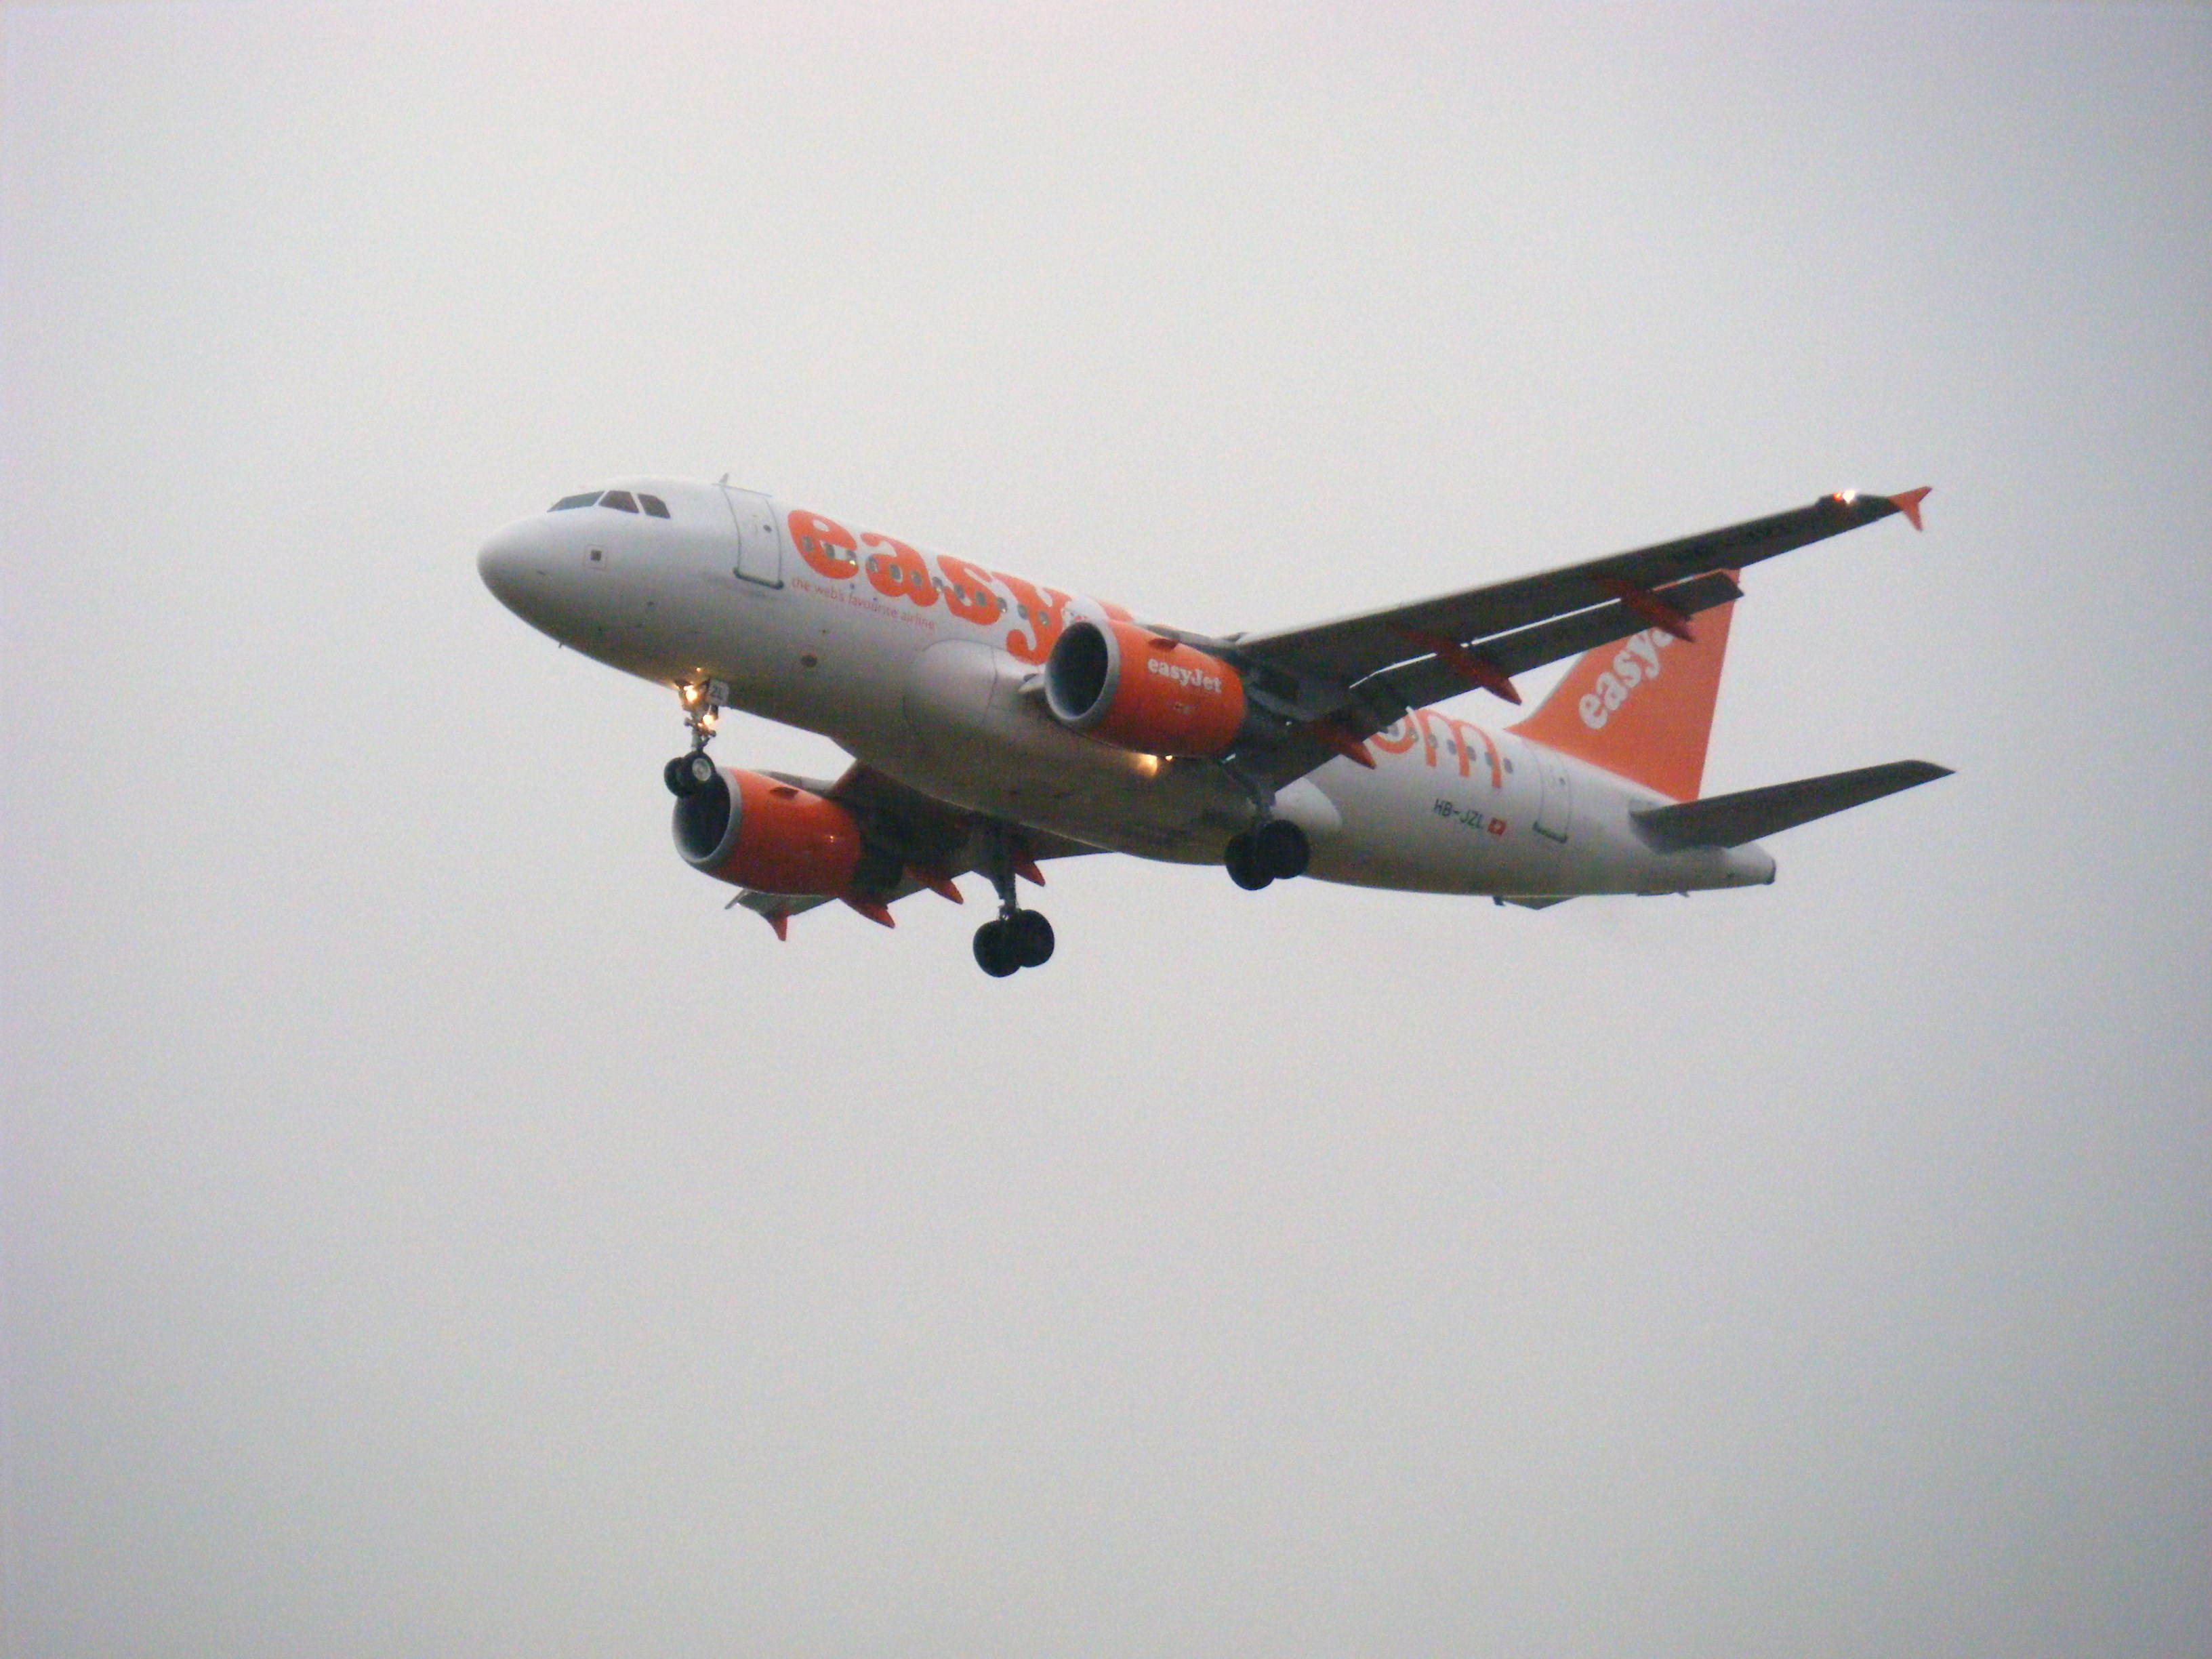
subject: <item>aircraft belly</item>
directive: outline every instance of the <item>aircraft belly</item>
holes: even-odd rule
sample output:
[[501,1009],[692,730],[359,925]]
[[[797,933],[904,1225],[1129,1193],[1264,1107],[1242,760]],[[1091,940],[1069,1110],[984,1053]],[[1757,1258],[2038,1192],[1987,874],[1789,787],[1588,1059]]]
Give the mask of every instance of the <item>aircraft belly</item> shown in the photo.
[[[1313,876],[1344,884],[1420,891],[1504,895],[1652,894],[1761,884],[1772,878],[1772,862],[1760,849],[1661,851],[1639,834],[1629,816],[1632,807],[1657,804],[1656,798],[1601,769],[1569,757],[1535,753],[1525,740],[1509,735],[1492,739],[1475,728],[1441,720],[1411,727],[1395,751],[1389,741],[1373,746],[1377,764],[1371,771],[1347,760],[1332,761],[1311,775],[1342,820],[1335,834],[1313,836]],[[1567,774],[1565,791],[1557,789],[1559,769]]]
[[1217,863],[1230,836],[1249,823],[1249,805],[1242,797],[1187,775],[1180,777],[1098,774],[1073,778],[1004,764],[1002,757],[981,750],[962,755],[941,744],[927,745],[910,741],[879,748],[848,744],[860,760],[900,781],[951,805],[1108,849],[1170,862]]
[[1773,860],[1761,850],[1698,848],[1669,850],[1656,846],[1639,831],[1630,815],[1633,810],[1661,805],[1662,797],[1595,767],[1569,758],[1564,763],[1574,770],[1575,836],[1567,872],[1577,892],[1657,895],[1765,884],[1772,879]]
[[1474,756],[1464,768],[1450,744],[1416,745],[1403,752],[1376,751],[1373,771],[1348,760],[1333,761],[1311,775],[1343,819],[1337,836],[1315,841],[1311,873],[1322,879],[1360,885],[1442,893],[1511,893],[1548,890],[1559,880],[1559,848],[1532,832],[1537,805],[1534,773],[1505,770],[1505,755],[1469,740]]
[[908,665],[901,702],[902,739],[865,752],[861,757],[913,787],[961,806],[1117,850],[1180,861],[1216,860],[1228,837],[1251,822],[1250,798],[1215,764],[1135,754],[1069,731],[1022,689],[1031,671],[982,641],[948,640],[930,644]]
[[809,602],[805,595],[725,577],[702,584],[685,636],[681,671],[661,678],[686,680],[719,678],[728,686],[730,704],[748,713],[827,735],[853,752],[897,745],[907,731],[899,704],[912,637],[858,610],[849,613]]

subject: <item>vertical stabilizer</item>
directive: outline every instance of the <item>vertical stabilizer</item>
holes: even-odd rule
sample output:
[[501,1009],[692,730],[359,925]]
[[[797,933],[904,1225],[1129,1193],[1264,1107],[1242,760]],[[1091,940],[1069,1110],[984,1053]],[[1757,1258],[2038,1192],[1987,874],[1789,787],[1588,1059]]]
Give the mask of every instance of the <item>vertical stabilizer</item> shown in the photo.
[[1590,651],[1577,660],[1539,710],[1512,729],[1524,737],[1681,801],[1698,796],[1734,603],[1698,612],[1689,627],[1694,639],[1679,639],[1665,627],[1654,626],[1619,642]]

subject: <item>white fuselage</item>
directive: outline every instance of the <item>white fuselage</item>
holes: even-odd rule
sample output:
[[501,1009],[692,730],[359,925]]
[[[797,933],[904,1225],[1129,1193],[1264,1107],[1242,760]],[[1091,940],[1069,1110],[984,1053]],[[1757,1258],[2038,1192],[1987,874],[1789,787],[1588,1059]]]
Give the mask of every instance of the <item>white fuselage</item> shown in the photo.
[[[539,514],[507,526],[485,544],[478,564],[500,599],[544,633],[612,666],[677,689],[722,681],[731,707],[825,735],[866,765],[950,804],[1109,849],[1164,860],[1219,863],[1228,838],[1251,827],[1261,803],[1218,762],[1141,756],[1068,730],[1036,693],[1045,649],[1065,623],[1127,618],[1121,608],[856,532],[850,551],[795,534],[794,526],[833,525],[755,493],[674,479],[638,479],[617,486],[666,504],[666,518],[597,505]],[[1674,892],[1771,882],[1774,862],[1758,847],[1664,852],[1648,843],[1629,815],[1662,798],[1620,778],[1515,735],[1425,708],[1370,741],[1374,769],[1336,758],[1278,793],[1273,811],[1303,828],[1312,847],[1311,874],[1325,880],[1409,890],[1511,896]]]

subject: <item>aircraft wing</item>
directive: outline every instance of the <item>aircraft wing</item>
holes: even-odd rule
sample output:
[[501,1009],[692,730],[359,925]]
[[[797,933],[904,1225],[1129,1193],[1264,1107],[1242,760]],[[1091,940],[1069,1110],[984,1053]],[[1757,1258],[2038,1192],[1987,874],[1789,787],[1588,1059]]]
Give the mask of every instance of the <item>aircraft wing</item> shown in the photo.
[[[1528,670],[1613,642],[1650,625],[1649,617],[1618,600],[1480,641],[1476,649],[1508,678]],[[1421,707],[1468,690],[1471,680],[1447,659],[1433,654],[1399,665],[1370,677],[1369,683],[1384,687],[1407,708]],[[1655,590],[1653,594],[1676,615],[1686,618],[1742,597],[1730,573],[1720,572]]]
[[[839,896],[852,908],[884,926],[893,926],[889,907],[920,891],[930,890],[962,902],[954,878],[983,869],[997,835],[1006,836],[1016,873],[1041,885],[1044,878],[1036,866],[1043,860],[1096,853],[1101,849],[1047,832],[997,822],[936,799],[860,763],[834,781],[778,773],[766,775],[841,804],[859,819],[867,848],[853,893]],[[745,889],[729,902],[764,916],[783,938],[790,917],[836,901],[823,896],[775,894]]]
[[1261,702],[1290,722],[1290,732],[1262,753],[1238,757],[1280,786],[1391,724],[1409,710],[1479,686],[1518,703],[1511,677],[1658,625],[1686,635],[1694,614],[1741,597],[1733,577],[1746,566],[1901,513],[1917,528],[1925,488],[1892,496],[1838,493],[1786,512],[1625,553],[1305,628],[1194,643],[1224,654],[1243,667]]
[[1646,592],[1709,573],[1737,569],[1903,511],[1917,522],[1923,490],[1896,497],[1833,494],[1803,507],[1633,551],[1310,627],[1240,638],[1237,647],[1257,660],[1347,684],[1425,653],[1410,641],[1424,635],[1466,645],[1620,600],[1621,585]]

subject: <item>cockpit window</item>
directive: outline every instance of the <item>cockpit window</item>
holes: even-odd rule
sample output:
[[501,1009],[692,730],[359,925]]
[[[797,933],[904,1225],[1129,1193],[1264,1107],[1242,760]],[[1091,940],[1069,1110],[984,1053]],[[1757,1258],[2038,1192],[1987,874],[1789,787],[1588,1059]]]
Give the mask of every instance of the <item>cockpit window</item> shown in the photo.
[[599,500],[599,491],[567,496],[556,501],[549,511],[561,511],[591,506]]
[[639,492],[637,498],[645,513],[648,515],[664,519],[670,518],[669,511],[663,499],[653,495]]
[[636,501],[629,491],[618,490],[608,490],[602,498],[600,504],[605,507],[635,514],[638,511]]

